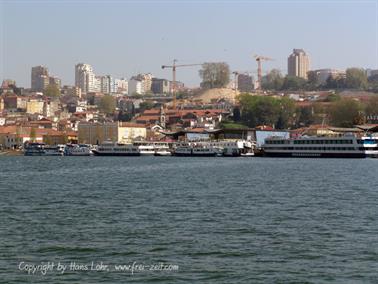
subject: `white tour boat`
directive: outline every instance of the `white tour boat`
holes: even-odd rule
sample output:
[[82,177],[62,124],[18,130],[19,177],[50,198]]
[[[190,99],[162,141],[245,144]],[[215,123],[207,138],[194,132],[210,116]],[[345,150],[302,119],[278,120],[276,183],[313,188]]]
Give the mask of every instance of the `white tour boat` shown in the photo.
[[120,143],[116,142],[106,141],[101,144],[92,150],[93,154],[97,156],[140,156],[140,151],[138,147],[133,145],[133,144]]
[[360,137],[360,138],[353,135],[347,135],[339,137],[313,137],[303,136],[298,138],[290,139],[279,137],[272,137],[265,139],[265,144],[262,145],[262,149],[265,156],[272,157],[297,157],[342,158],[355,158],[378,157],[378,137],[368,136]]
[[65,148],[65,150],[64,154],[67,156],[89,156],[93,154],[91,148],[91,146],[86,144],[67,144]]

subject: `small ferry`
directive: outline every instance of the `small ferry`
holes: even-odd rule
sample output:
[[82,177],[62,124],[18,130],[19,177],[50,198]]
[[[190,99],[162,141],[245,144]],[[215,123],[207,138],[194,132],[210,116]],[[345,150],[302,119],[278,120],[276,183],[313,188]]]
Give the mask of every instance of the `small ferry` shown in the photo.
[[189,156],[196,157],[214,157],[220,155],[221,155],[221,151],[217,148],[207,145],[198,144],[192,143],[194,144],[177,144],[172,153],[175,156],[180,156],[191,157]]
[[252,141],[242,140],[221,140],[219,141],[212,141],[206,142],[211,146],[220,149],[221,149],[222,153],[223,156],[230,157],[236,157],[240,156],[249,157],[254,156],[254,152],[256,144]]
[[45,151],[44,149],[45,143],[32,142],[30,143],[26,143],[24,147],[24,155],[27,156],[40,156],[44,155]]
[[54,146],[46,145],[44,147],[44,156],[63,156],[64,154],[65,145],[58,145]]
[[155,141],[134,141],[133,145],[139,148],[140,154],[140,155],[145,156],[153,156],[151,155],[160,156],[167,156],[171,155],[171,152],[169,146],[167,142]]
[[64,155],[69,156],[89,156],[93,154],[91,148],[91,146],[86,144],[67,144],[65,148]]
[[24,155],[27,156],[63,156],[64,152],[64,145],[51,146],[47,145],[44,143],[34,142],[30,142],[32,143],[26,143],[24,147]]
[[155,151],[154,155],[157,156],[171,156],[172,154],[170,149],[168,145],[166,146],[160,145],[162,146],[157,146],[155,147]]
[[140,156],[140,151],[138,147],[133,145],[134,144],[130,144],[119,142],[105,141],[92,150],[93,154],[97,156]]
[[346,135],[339,137],[313,137],[303,136],[298,138],[290,139],[279,137],[272,137],[265,139],[265,144],[262,145],[263,155],[270,157],[308,157],[331,158],[355,158],[378,157],[378,137],[368,136],[361,137],[359,138],[353,135]]

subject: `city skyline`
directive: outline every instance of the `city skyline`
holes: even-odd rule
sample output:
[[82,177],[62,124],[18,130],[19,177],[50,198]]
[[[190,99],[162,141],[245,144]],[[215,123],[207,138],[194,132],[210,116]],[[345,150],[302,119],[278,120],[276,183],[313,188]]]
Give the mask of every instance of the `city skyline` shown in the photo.
[[[173,59],[178,59],[180,63],[200,63],[214,61],[223,61],[229,63],[231,71],[243,71],[256,72],[257,65],[253,58],[254,54],[269,56],[276,60],[263,63],[263,71],[278,68],[282,73],[287,74],[287,58],[294,48],[304,49],[311,59],[311,70],[324,68],[341,69],[356,67],[378,69],[378,1],[333,1],[329,3],[322,1],[288,1],[284,2],[270,1],[264,3],[256,1],[222,2],[185,2],[161,1],[157,3],[148,1],[136,2],[125,1],[95,2],[81,1],[77,3],[71,1],[47,3],[43,1],[1,1],[0,2],[1,21],[1,79],[14,79],[21,86],[30,87],[30,67],[41,65],[48,67],[51,74],[60,77],[63,85],[74,85],[74,66],[81,62],[92,64],[96,74],[109,74],[115,77],[130,77],[139,73],[152,73],[155,77],[171,79],[171,71],[161,69],[161,65],[171,63]],[[199,85],[198,67],[179,69],[177,79],[191,87]],[[139,19],[132,11],[143,12]],[[113,8],[108,16],[104,11],[109,7]],[[33,15],[29,12],[33,5]]]

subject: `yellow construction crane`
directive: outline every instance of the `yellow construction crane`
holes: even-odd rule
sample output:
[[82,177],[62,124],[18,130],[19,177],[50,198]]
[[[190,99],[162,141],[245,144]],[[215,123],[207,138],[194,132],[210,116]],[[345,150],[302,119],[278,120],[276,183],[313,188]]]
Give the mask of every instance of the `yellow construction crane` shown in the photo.
[[175,58],[172,65],[162,65],[161,68],[163,69],[167,68],[171,68],[172,70],[172,77],[171,92],[173,96],[173,109],[176,109],[176,68],[181,67],[199,66],[203,65],[199,63],[197,64],[182,64],[178,65],[176,64],[177,60]]
[[257,89],[261,89],[262,75],[262,61],[271,61],[275,59],[273,59],[265,56],[255,55],[254,56],[254,57],[258,64],[257,74],[258,76],[257,85],[258,83]]

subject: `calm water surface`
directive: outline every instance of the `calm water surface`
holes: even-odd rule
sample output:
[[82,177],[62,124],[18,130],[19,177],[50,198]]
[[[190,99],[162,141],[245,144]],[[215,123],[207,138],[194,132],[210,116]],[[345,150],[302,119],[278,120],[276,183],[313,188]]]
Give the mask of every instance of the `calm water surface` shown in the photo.
[[[0,157],[0,282],[7,283],[378,283],[378,159],[351,160],[337,159],[196,158],[148,157]],[[55,266],[44,275],[40,271],[30,274],[23,269],[52,261]],[[176,265],[169,271],[149,271],[152,264]],[[134,262],[134,271],[116,271],[115,265],[131,266]],[[108,269],[89,270],[92,263],[108,265]],[[58,262],[68,267],[64,274],[56,270]],[[68,266],[73,263],[83,266],[75,271]]]

